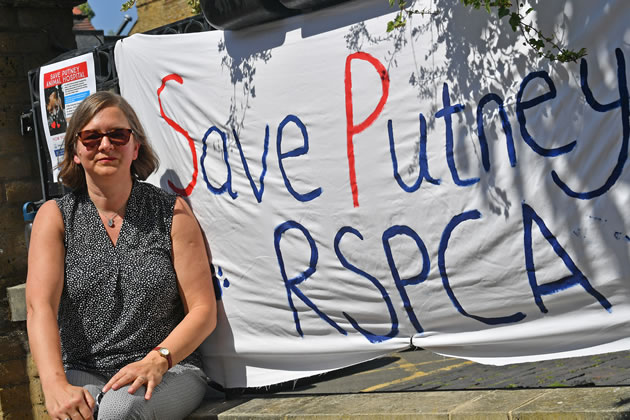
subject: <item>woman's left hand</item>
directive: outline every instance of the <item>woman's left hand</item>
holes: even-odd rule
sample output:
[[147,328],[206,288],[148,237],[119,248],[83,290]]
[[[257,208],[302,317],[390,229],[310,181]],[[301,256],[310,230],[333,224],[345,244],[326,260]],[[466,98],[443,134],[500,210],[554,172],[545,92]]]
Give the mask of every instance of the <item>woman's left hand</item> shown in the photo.
[[156,351],[152,351],[141,360],[130,364],[124,367],[111,378],[103,388],[103,392],[107,392],[110,389],[117,390],[126,385],[131,384],[128,391],[131,394],[135,393],[141,386],[146,385],[145,399],[150,400],[154,389],[161,381],[163,376],[168,369],[168,361],[160,355]]

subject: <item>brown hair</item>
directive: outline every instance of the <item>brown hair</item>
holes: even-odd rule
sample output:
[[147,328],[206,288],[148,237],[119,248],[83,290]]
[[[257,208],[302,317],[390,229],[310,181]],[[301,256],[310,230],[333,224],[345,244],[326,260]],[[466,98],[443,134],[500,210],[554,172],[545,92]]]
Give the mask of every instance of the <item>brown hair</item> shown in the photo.
[[135,140],[140,146],[137,159],[131,164],[131,175],[137,179],[144,180],[158,168],[159,161],[148,141],[143,128],[135,112],[129,103],[121,96],[115,93],[107,91],[100,91],[89,96],[76,108],[70,120],[64,139],[64,158],[60,166],[60,177],[63,184],[74,190],[84,189],[86,185],[85,173],[83,167],[75,163],[73,159],[76,153],[77,133],[87,125],[97,113],[108,107],[116,107],[122,111],[129,123]]

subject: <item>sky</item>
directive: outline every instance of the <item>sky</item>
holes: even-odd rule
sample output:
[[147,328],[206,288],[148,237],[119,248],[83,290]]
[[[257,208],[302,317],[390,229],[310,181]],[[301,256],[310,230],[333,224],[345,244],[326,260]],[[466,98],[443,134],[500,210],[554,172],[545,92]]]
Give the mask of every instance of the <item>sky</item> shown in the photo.
[[115,33],[124,19],[125,14],[131,16],[133,19],[125,28],[121,34],[126,36],[137,19],[137,13],[135,4],[132,8],[125,12],[120,11],[123,0],[88,0],[89,4],[95,13],[95,17],[91,21],[93,26],[97,29],[102,29],[107,36],[109,30],[111,30]]

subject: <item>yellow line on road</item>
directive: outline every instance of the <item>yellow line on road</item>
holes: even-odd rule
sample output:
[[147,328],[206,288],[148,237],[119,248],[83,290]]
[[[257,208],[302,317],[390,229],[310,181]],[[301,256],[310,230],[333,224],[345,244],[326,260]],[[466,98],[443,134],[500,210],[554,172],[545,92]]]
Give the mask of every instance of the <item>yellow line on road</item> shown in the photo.
[[447,366],[445,367],[427,372],[418,371],[411,375],[406,377],[397,379],[393,381],[375,385],[364,389],[359,392],[371,392],[394,385],[406,382],[425,376],[433,374],[440,372],[448,371],[456,368],[468,365],[475,363],[471,361],[466,361],[461,363]]
[[393,366],[375,369],[357,373],[354,375],[361,375],[377,373],[384,372],[384,371],[402,369],[409,371],[415,371],[415,367],[423,365],[431,364],[442,363],[453,360],[458,360],[455,358],[443,358],[445,359],[427,361],[423,362],[415,363],[406,362],[408,361],[401,359],[395,362],[397,366]]

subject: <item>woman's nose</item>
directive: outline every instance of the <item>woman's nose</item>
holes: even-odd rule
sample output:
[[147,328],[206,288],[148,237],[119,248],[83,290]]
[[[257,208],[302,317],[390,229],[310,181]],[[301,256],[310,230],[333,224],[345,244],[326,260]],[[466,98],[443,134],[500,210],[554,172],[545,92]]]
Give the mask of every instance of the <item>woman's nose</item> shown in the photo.
[[111,150],[113,147],[113,145],[107,135],[104,135],[101,139],[101,141],[99,145],[99,150]]

